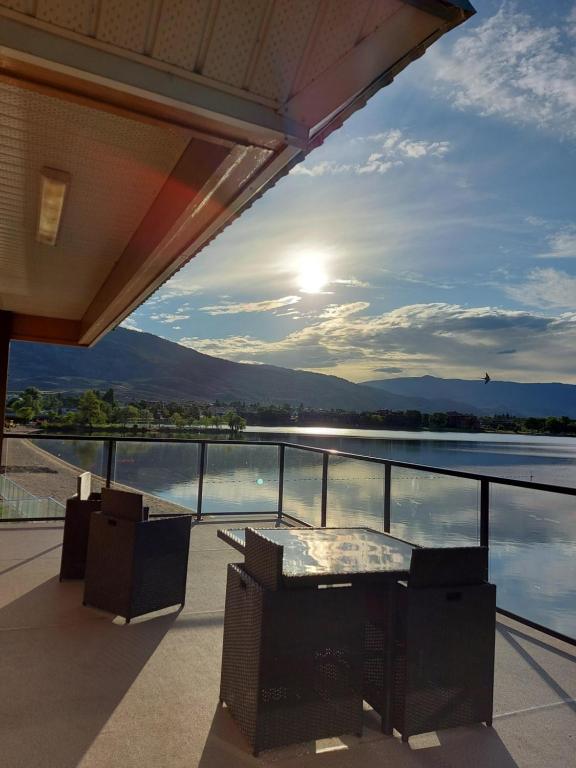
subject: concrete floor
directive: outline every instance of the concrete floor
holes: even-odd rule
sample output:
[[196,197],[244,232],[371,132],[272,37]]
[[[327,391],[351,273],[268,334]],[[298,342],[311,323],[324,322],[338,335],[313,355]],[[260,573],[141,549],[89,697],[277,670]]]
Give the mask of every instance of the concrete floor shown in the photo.
[[[341,768],[351,767],[450,768],[553,768],[573,765],[576,748],[576,649],[507,620],[499,620],[497,635],[497,665],[494,727],[459,728],[412,738],[409,745],[380,734],[378,717],[366,710],[363,738],[348,737],[265,752],[256,760],[225,709],[218,708],[218,694],[226,564],[242,558],[215,536],[221,522],[196,524],[192,529],[187,605],[181,613],[167,612],[136,620],[128,626],[110,615],[82,606],[82,583],[58,581],[62,528],[61,524],[0,524],[0,765],[4,768],[116,768],[147,768],[258,766]],[[227,525],[242,525],[238,518]]]

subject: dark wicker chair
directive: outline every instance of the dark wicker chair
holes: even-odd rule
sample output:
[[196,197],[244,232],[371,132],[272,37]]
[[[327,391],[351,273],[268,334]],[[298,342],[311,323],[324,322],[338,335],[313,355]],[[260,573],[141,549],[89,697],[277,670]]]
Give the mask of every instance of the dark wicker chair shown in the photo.
[[402,741],[408,741],[409,736],[449,727],[484,722],[492,724],[495,632],[495,586],[487,583],[488,548],[475,548],[417,549],[413,552],[409,581],[398,584],[394,657],[394,673],[392,705],[392,724],[402,735]]
[[137,493],[108,488],[102,488],[101,496],[102,500],[102,513],[116,518],[138,522],[143,521],[148,519],[148,507],[143,507],[143,495]]
[[64,579],[83,579],[85,574],[86,560],[91,513],[101,509],[101,497],[99,493],[91,493],[91,475],[88,471],[78,477],[77,494],[67,500],[66,504],[64,530],[61,560],[60,581]]
[[347,733],[362,734],[361,659],[361,631],[362,611],[352,588],[268,589],[259,584],[241,565],[230,564],[228,568],[220,700],[225,703],[256,755],[262,750],[304,741],[331,737]]
[[128,624],[133,617],[178,604],[184,605],[185,597],[191,522],[191,515],[187,515],[136,522],[116,518],[99,513],[93,513],[91,518],[85,581],[84,604],[99,608],[124,617]]

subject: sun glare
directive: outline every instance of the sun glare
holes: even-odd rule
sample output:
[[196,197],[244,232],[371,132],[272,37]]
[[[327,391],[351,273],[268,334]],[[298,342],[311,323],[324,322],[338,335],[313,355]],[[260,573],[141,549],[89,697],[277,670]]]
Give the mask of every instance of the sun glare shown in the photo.
[[302,252],[299,256],[297,266],[297,281],[301,292],[310,294],[319,293],[323,290],[329,281],[329,277],[325,267],[325,263],[327,259],[327,254],[320,250],[308,250]]

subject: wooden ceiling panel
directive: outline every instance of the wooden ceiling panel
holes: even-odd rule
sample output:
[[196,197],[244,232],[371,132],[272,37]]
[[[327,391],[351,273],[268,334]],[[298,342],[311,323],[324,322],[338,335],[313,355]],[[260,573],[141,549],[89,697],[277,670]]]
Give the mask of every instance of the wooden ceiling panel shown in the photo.
[[[0,276],[2,309],[29,314],[79,319],[99,287],[122,252],[186,147],[189,137],[185,131],[156,127],[0,83]],[[71,180],[57,245],[53,247],[37,243],[35,237],[38,215],[40,175],[43,166],[69,172]]]
[[[0,0],[0,309],[13,313],[13,338],[89,345],[118,323],[368,99],[443,34],[475,12],[466,0],[125,0]],[[58,241],[54,247],[36,243],[41,173],[46,166],[71,176]]]

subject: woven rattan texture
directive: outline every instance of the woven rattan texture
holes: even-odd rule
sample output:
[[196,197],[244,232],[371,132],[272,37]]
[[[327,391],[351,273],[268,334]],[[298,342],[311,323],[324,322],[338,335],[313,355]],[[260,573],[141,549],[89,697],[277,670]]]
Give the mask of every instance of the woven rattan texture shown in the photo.
[[222,672],[221,697],[256,753],[263,749],[348,733],[360,733],[362,725],[362,606],[352,588],[273,590],[263,588],[239,565],[230,565],[228,572]]
[[191,515],[137,522],[117,519],[94,512],[91,518],[84,599],[84,603],[119,615],[129,620],[143,614],[185,602],[185,597]]
[[399,587],[398,594],[397,629],[394,653],[393,724],[405,739],[412,735],[455,726],[484,722],[491,723],[493,706],[495,622],[495,586],[488,584],[474,586],[416,589],[408,587]]
[[275,590],[280,588],[282,584],[283,547],[269,540],[251,528],[246,528],[245,568],[258,583],[268,589]]
[[91,513],[100,509],[101,504],[100,500],[81,500],[77,498],[71,498],[67,500],[66,507],[61,562],[60,579],[84,579],[86,563]]

